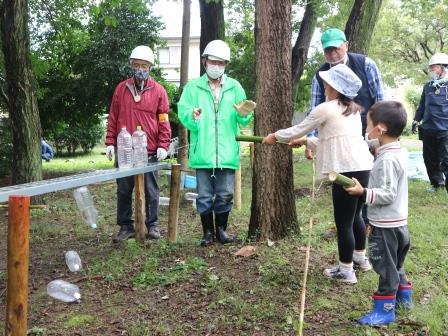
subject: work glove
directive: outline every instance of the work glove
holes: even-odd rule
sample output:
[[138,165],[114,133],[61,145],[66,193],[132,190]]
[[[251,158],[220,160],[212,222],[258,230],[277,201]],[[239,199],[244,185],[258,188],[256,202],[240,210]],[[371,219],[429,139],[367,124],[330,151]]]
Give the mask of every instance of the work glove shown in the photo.
[[110,146],[112,145],[108,146],[107,145],[106,152],[106,157],[111,161],[113,157],[115,149],[114,150],[114,146]]
[[251,100],[246,100],[234,105],[233,105],[236,110],[241,117],[245,117],[250,113],[256,108],[256,103]]
[[412,134],[416,134],[418,131],[418,121],[414,120],[412,123],[412,129],[411,127],[412,133]]
[[162,148],[158,148],[157,151],[157,160],[160,161],[164,160],[167,156],[167,150],[166,150]]

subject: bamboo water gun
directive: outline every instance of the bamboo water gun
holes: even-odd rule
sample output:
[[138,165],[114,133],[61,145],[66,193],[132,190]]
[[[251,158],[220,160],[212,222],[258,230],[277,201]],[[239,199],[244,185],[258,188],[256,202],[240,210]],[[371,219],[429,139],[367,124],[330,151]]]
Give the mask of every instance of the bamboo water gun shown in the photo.
[[333,171],[328,174],[328,179],[330,182],[338,184],[344,187],[353,187],[355,186],[355,182],[351,179],[343,175]]

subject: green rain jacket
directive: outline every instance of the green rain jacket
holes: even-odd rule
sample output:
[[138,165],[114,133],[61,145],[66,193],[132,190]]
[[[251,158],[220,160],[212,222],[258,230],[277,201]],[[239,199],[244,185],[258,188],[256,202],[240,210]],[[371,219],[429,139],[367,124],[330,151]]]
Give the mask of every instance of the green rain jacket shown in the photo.
[[[253,112],[246,117],[242,117],[238,114],[233,105],[247,99],[244,90],[238,81],[223,75],[221,91],[217,111],[215,109],[212,90],[209,86],[207,73],[199,78],[195,79],[188,82],[184,89],[178,105],[178,115],[181,122],[190,132],[189,166],[194,169],[201,168],[222,168],[239,169],[240,151],[239,143],[235,140],[235,136],[240,133],[238,124],[243,126],[247,125],[253,118]],[[196,122],[193,118],[193,108],[201,108],[202,112]]]

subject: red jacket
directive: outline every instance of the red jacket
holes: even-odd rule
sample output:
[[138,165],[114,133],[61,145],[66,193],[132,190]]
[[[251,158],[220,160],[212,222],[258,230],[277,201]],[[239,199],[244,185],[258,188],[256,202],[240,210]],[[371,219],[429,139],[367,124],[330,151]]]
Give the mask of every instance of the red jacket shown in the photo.
[[139,93],[140,101],[136,102],[134,98],[136,95],[133,83],[133,77],[119,83],[116,88],[111,102],[108,120],[106,139],[106,145],[116,145],[117,136],[122,127],[126,127],[131,136],[136,129],[138,125],[142,126],[142,130],[146,132],[148,144],[148,152],[151,154],[156,153],[158,147],[168,150],[171,134],[171,130],[168,118],[169,104],[167,94],[164,88],[153,79],[149,77],[142,92]]

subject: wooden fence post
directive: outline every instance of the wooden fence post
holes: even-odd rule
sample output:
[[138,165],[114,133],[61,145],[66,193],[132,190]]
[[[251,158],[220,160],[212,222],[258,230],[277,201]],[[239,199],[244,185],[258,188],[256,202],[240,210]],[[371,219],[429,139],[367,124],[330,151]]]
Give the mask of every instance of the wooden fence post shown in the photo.
[[29,252],[29,217],[30,196],[9,196],[8,221],[7,254],[7,286],[5,332],[5,336],[25,336],[27,332],[28,302]]

